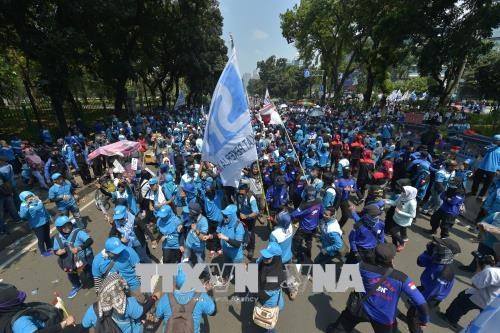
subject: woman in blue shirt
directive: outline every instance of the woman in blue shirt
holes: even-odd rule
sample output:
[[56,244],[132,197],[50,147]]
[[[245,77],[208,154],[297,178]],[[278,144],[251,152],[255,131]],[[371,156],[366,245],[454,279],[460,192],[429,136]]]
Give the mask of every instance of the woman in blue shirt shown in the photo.
[[19,196],[21,202],[19,215],[22,219],[26,219],[33,230],[38,240],[38,246],[40,254],[45,257],[53,255],[49,250],[52,248],[52,241],[50,237],[50,215],[43,203],[34,193],[27,191],[23,191]]

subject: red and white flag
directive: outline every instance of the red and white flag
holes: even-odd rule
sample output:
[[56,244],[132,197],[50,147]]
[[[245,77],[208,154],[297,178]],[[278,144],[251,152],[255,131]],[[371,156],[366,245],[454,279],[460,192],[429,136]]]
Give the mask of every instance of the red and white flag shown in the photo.
[[265,125],[272,124],[282,125],[283,123],[282,119],[277,111],[276,107],[272,101],[271,101],[268,90],[266,88],[266,94],[264,100],[264,105],[259,111],[259,113]]

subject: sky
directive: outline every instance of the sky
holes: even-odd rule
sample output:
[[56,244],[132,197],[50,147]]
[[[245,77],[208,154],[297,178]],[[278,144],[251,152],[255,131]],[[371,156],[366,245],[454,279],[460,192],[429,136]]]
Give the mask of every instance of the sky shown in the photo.
[[229,49],[230,44],[229,33],[233,35],[237,52],[237,56],[241,73],[252,73],[256,66],[257,61],[267,59],[269,56],[274,55],[292,60],[296,57],[297,51],[293,45],[288,43],[281,33],[279,14],[284,12],[299,2],[299,0],[219,0],[221,12],[224,18],[223,37]]

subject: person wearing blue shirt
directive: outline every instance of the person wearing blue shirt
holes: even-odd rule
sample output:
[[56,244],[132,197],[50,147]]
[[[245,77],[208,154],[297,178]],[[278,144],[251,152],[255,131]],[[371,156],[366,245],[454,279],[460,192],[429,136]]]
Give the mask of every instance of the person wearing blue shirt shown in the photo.
[[117,205],[114,210],[113,221],[112,227],[109,233],[109,237],[117,237],[127,246],[133,248],[139,257],[141,263],[152,263],[151,259],[148,254],[147,244],[145,236],[147,234],[151,240],[154,238],[144,220],[139,217],[137,217],[123,205]]
[[[299,206],[299,207],[290,214],[291,217],[299,219],[299,226],[293,238],[293,247],[296,262],[301,262],[307,259],[311,260],[312,237],[316,230],[319,224],[319,221],[323,213],[322,200],[316,197],[316,190],[311,186],[306,187],[306,199]],[[305,249],[303,246],[303,242],[305,242]]]
[[[278,307],[280,311],[283,311],[284,307],[283,293],[281,287],[285,279],[284,273],[282,268],[281,249],[277,243],[269,243],[268,246],[260,251],[260,256],[257,260],[258,266],[258,286],[259,290],[258,295],[258,302],[264,307]],[[274,328],[266,331],[269,333],[277,333]]]
[[[235,204],[230,204],[221,212],[224,218],[224,222],[217,227],[217,236],[221,243],[223,258],[224,263],[242,263],[244,259],[243,252],[243,243],[246,231],[242,223],[238,220],[237,213],[237,208]],[[230,272],[223,272],[222,283],[226,282]],[[208,236],[212,238],[212,235]]]
[[55,222],[58,234],[54,236],[53,252],[62,260],[63,256],[74,256],[75,264],[72,271],[66,271],[69,280],[72,285],[72,288],[68,295],[69,299],[74,298],[80,289],[84,286],[84,282],[92,279],[91,275],[84,281],[81,279],[76,269],[82,270],[87,276],[91,271],[93,256],[91,245],[93,244],[93,240],[83,229],[74,228],[72,223],[67,216],[59,216]]
[[[426,249],[417,259],[417,265],[425,268],[420,277],[421,284],[418,289],[426,300],[428,304],[429,308],[437,308],[442,301],[449,295],[454,285],[455,279],[455,275],[453,267],[454,256],[461,252],[460,246],[453,239],[441,239],[434,237],[432,241],[427,244]],[[419,325],[416,325],[415,316],[417,310],[415,306],[411,305],[407,313],[407,321],[409,329],[411,333],[421,333],[422,331]]]
[[247,254],[248,258],[252,260],[255,246],[255,235],[254,230],[257,217],[258,217],[259,211],[256,198],[249,192],[249,184],[240,184],[236,201],[240,220],[245,226],[250,238],[248,244],[246,244]]
[[196,263],[204,263],[205,259],[205,249],[208,231],[208,221],[205,216],[202,215],[202,208],[200,204],[196,202],[190,202],[188,206],[189,210],[190,228],[187,235],[185,243],[185,248],[183,256],[183,261],[187,262],[192,260],[191,256],[194,255],[196,258]]
[[[75,318],[70,315],[63,321],[62,311],[52,307],[53,312],[56,317],[56,323],[52,325],[47,325],[47,322],[38,317],[41,313],[32,303],[25,303],[26,297],[26,293],[17,289],[14,285],[0,282],[0,312],[7,320],[10,318],[11,322],[5,323],[7,326],[2,325],[2,332],[23,333],[50,332],[63,332],[66,327],[75,325]],[[50,304],[39,304],[45,309],[49,308]],[[75,331],[79,331],[77,330],[82,327],[75,327]]]
[[103,288],[98,292],[97,301],[89,306],[82,319],[82,326],[86,329],[99,327],[104,318],[109,316],[121,332],[126,333],[134,333],[143,331],[143,326],[142,322],[160,295],[158,291],[141,305],[135,297],[128,297],[125,291],[127,287],[125,280],[118,273],[111,273],[103,282]]
[[321,233],[320,234],[321,249],[320,252],[314,260],[314,263],[323,265],[328,264],[333,262],[333,258],[337,256],[340,252],[343,246],[342,234],[342,230],[335,217],[335,211],[334,207],[327,207],[324,211],[323,216],[323,220],[319,227]]
[[117,237],[111,237],[106,240],[104,250],[96,255],[92,264],[92,273],[96,290],[98,293],[100,288],[102,280],[108,276],[111,273],[115,272],[121,275],[127,283],[130,289],[130,294],[137,299],[139,303],[143,303],[146,301],[145,297],[140,291],[141,282],[139,276],[136,274],[135,267],[139,262],[139,257],[135,251],[130,247],[125,246]]
[[168,331],[174,323],[169,321],[176,316],[175,309],[179,309],[179,306],[188,311],[189,309],[192,313],[192,320],[194,331],[194,333],[200,333],[200,326],[204,315],[213,316],[216,314],[216,305],[213,299],[205,292],[197,293],[193,290],[181,291],[186,279],[186,276],[180,266],[179,266],[175,280],[176,291],[175,289],[173,293],[165,293],[160,299],[156,307],[155,314],[155,321],[159,321],[163,320],[164,326],[162,332]]
[[162,247],[163,257],[163,263],[180,263],[181,255],[184,251],[184,238],[182,222],[177,215],[175,215],[170,206],[166,206],[161,207],[156,213],[157,221],[156,223],[159,230],[162,235],[160,242]]
[[356,223],[355,224],[349,235],[350,252],[348,260],[348,263],[355,263],[360,261],[372,263],[374,258],[374,253],[375,249],[378,244],[384,243],[384,224],[379,217],[382,212],[378,206],[372,204],[365,206],[360,216],[354,211],[352,211],[352,216]]
[[432,212],[438,208],[441,204],[441,194],[445,192],[448,186],[449,181],[454,178],[455,174],[455,169],[457,165],[457,162],[453,160],[450,160],[445,163],[445,167],[437,171],[435,175],[434,181],[431,187],[431,196],[426,204],[422,208],[422,213],[428,215],[432,215]]
[[453,226],[455,222],[456,217],[459,215],[464,203],[465,198],[461,190],[454,186],[450,186],[446,191],[441,194],[442,203],[438,210],[430,217],[431,230],[429,231],[432,235],[436,233],[438,228],[442,229],[441,230],[441,237],[445,238],[449,237],[449,231]]
[[216,253],[220,251],[220,242],[217,241],[216,236],[217,227],[223,222],[223,217],[221,211],[221,207],[219,201],[217,197],[217,185],[213,179],[211,182],[205,181],[204,191],[200,191],[201,197],[203,201],[204,205],[204,209],[208,223],[208,230],[207,234],[212,236],[207,239],[207,248],[210,252],[210,257],[214,257]]
[[[282,261],[284,265],[291,264],[293,255],[292,251],[293,231],[293,227],[291,223],[291,218],[287,208],[285,206],[276,216],[274,220],[275,225],[273,230],[269,236],[269,243],[276,243],[280,246],[282,254]],[[289,292],[289,296],[292,301],[296,298],[298,291],[298,284],[297,279],[298,275],[295,266],[289,265],[285,271],[286,275],[286,284]]]
[[21,202],[19,216],[23,219],[27,220],[30,226],[34,232],[37,238],[39,251],[42,256],[47,257],[53,254],[49,251],[52,247],[52,242],[50,238],[50,215],[43,203],[35,194],[29,191],[24,191],[19,195]]
[[337,196],[337,192],[335,188],[334,177],[332,173],[330,172],[326,172],[328,173],[323,174],[323,178],[325,186],[325,189],[323,195],[322,202],[323,208],[331,207],[335,207],[335,205],[338,199]]
[[331,158],[329,148],[329,143],[323,143],[317,154],[318,156],[318,164],[319,166],[322,170],[324,172],[330,169],[331,163]]
[[[394,332],[397,328],[397,323],[396,319],[398,302],[401,294],[404,293],[416,307],[418,312],[418,321],[414,324],[423,327],[429,322],[429,317],[426,300],[417,288],[411,278],[404,273],[393,268],[393,261],[396,254],[396,249],[394,245],[389,243],[378,244],[374,252],[374,264],[362,262],[359,267],[365,290],[364,296],[368,292],[372,293],[362,304],[361,311],[361,315],[350,312],[348,307],[343,311],[335,323],[328,327],[328,332],[352,332],[357,324],[363,322],[369,322],[374,332],[379,333]],[[379,284],[381,285],[375,290],[371,290]]]
[[55,202],[57,209],[61,215],[67,215],[71,212],[76,221],[77,227],[81,229],[85,229],[85,226],[81,218],[80,211],[76,201],[77,197],[75,194],[75,189],[69,181],[64,179],[60,173],[54,173],[51,177],[54,184],[49,189],[48,197],[51,202]]
[[351,176],[349,168],[343,168],[343,176],[335,181],[335,187],[340,190],[341,194],[340,201],[340,208],[342,213],[341,217],[339,221],[340,226],[343,227],[347,221],[351,216],[350,205],[350,201],[351,194],[357,195],[357,183],[355,179]]
[[488,148],[483,158],[480,163],[478,168],[474,174],[473,178],[473,182],[471,190],[468,194],[470,196],[475,196],[477,193],[480,184],[483,183],[482,189],[479,193],[479,198],[484,197],[490,185],[494,178],[495,174],[500,168],[500,134],[498,134],[493,137],[494,144]]

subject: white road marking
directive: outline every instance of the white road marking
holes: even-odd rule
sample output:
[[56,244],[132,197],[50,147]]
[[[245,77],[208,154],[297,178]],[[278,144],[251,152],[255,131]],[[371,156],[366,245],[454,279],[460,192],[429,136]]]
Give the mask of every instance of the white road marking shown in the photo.
[[[38,242],[39,241],[35,240],[34,241],[27,245],[26,246],[4,262],[0,264],[0,270],[2,270],[7,266],[24,254],[29,251],[35,246],[36,246]],[[92,199],[92,200],[83,206],[80,210],[81,212],[83,211],[91,205],[95,203],[95,199]],[[51,235],[56,229],[57,228],[53,227],[49,230]]]

